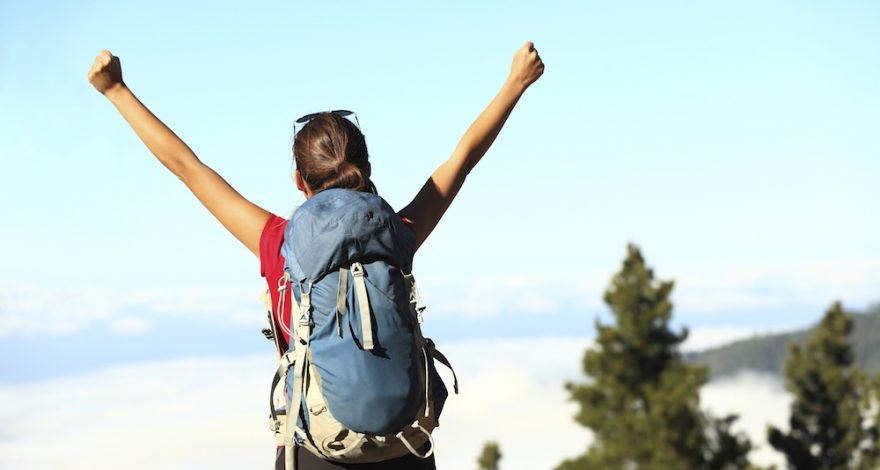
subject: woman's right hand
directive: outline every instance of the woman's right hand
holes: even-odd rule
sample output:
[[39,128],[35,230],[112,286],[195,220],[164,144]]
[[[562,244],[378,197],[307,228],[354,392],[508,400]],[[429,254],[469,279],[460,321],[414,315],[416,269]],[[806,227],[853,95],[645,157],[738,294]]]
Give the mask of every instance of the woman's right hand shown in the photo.
[[519,50],[517,50],[514,56],[509,79],[524,90],[538,79],[543,73],[544,69],[544,65],[534,45],[531,41],[527,41]]
[[88,73],[89,82],[101,93],[106,95],[108,91],[125,86],[122,77],[121,65],[118,57],[112,55],[107,49],[101,51],[95,59],[91,68]]

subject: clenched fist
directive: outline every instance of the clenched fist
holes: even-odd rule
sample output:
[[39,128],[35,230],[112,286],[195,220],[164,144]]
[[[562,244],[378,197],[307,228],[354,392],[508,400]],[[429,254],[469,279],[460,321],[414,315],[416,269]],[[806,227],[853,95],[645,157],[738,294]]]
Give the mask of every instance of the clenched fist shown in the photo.
[[101,93],[105,94],[116,87],[124,86],[120,62],[118,57],[112,55],[109,51],[105,49],[100,52],[95,59],[93,64],[88,73],[89,82]]
[[527,41],[521,48],[516,51],[511,68],[510,79],[523,87],[523,90],[536,81],[543,73],[544,69],[544,65],[535,48],[531,41]]

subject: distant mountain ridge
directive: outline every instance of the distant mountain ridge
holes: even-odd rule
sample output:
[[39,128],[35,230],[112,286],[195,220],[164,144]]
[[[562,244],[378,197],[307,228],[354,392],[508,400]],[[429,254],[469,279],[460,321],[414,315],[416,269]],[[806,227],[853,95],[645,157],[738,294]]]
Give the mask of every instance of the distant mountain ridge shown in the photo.
[[[699,352],[684,354],[687,362],[708,365],[712,379],[728,376],[743,370],[761,371],[781,377],[788,351],[787,344],[793,341],[805,342],[815,327],[781,334],[760,336]],[[857,365],[864,371],[872,375],[880,374],[880,304],[875,304],[864,312],[847,311],[854,319],[853,329],[850,339],[856,358]]]

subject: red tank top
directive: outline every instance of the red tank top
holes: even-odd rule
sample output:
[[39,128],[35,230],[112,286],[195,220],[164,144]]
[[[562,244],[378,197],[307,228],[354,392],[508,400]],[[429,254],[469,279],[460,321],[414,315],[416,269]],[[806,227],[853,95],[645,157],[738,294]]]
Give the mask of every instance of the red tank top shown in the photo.
[[290,282],[287,283],[287,292],[282,306],[279,303],[280,293],[278,289],[279,280],[283,278],[285,260],[281,253],[281,249],[287,220],[272,214],[266,223],[261,234],[260,243],[260,253],[261,276],[265,278],[268,286],[273,308],[274,329],[278,342],[279,350],[281,354],[287,351],[289,346],[290,327],[289,322],[291,317]]

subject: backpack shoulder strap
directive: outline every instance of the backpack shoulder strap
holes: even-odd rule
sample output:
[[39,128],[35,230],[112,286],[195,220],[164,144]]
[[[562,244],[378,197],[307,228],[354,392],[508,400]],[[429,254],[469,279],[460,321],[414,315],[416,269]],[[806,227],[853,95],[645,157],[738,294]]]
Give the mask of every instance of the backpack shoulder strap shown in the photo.
[[293,394],[288,403],[286,418],[286,430],[284,440],[286,469],[291,470],[296,470],[294,458],[296,444],[294,435],[298,434],[304,439],[309,438],[304,431],[296,425],[302,406],[302,400],[308,385],[308,359],[311,331],[311,282],[307,282],[305,288],[300,287],[300,295],[299,314],[296,323],[292,325],[293,334],[291,338],[291,344],[293,348],[293,359],[294,375]]

